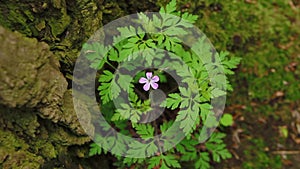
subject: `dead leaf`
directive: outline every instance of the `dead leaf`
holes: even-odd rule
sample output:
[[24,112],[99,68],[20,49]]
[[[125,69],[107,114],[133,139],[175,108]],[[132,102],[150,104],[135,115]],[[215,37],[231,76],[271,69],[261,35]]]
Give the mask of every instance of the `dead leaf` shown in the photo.
[[293,140],[296,144],[300,144],[300,138],[295,135],[296,134],[291,134],[291,136]]
[[239,134],[243,132],[243,130],[241,129],[237,129],[233,131],[232,139],[234,143],[235,143],[233,147],[237,149],[238,148],[241,141],[240,142]]

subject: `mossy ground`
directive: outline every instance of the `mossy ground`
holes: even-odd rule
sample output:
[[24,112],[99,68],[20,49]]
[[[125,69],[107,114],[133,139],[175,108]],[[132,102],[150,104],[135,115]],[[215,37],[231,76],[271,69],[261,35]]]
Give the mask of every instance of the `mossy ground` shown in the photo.
[[[235,91],[228,95],[228,105],[225,113],[232,113],[235,119],[235,124],[226,130],[228,134],[227,145],[233,154],[233,158],[219,164],[213,164],[217,168],[300,168],[299,164],[300,154],[284,154],[291,151],[299,151],[300,147],[294,140],[300,137],[295,128],[296,119],[292,117],[292,111],[299,111],[300,90],[300,71],[299,67],[300,59],[300,28],[300,0],[261,1],[251,0],[207,0],[199,1],[179,0],[179,9],[199,15],[197,25],[210,39],[218,51],[225,50],[230,51],[232,56],[237,56],[243,59],[241,65],[236,71],[236,75],[230,78]],[[82,44],[98,27],[124,15],[141,11],[157,11],[158,7],[166,4],[168,0],[150,0],[146,2],[138,1],[95,1],[91,0],[79,1],[49,1],[43,3],[38,1],[27,3],[13,2],[1,3],[0,24],[12,30],[16,30],[30,37],[34,37],[49,44],[52,50],[61,61],[62,71],[67,79],[71,78],[72,68]],[[282,128],[286,128],[288,132],[287,137],[282,134]],[[56,162],[61,163],[65,160],[63,154]],[[43,145],[48,148],[53,152],[51,146]],[[26,143],[22,144],[22,148],[26,149]],[[72,147],[75,152],[78,147]],[[28,160],[34,156],[30,154]],[[52,161],[45,163],[50,165]],[[59,147],[60,142],[55,146]],[[40,157],[35,159],[39,161]]]
[[[295,138],[299,138],[299,133],[295,131],[294,123],[298,120],[292,117],[292,112],[299,110],[300,88],[299,80],[300,42],[299,36],[300,32],[299,28],[300,22],[300,10],[299,1],[217,1],[199,2],[202,9],[195,12],[202,16],[198,23],[199,27],[203,30],[212,41],[218,50],[229,50],[231,54],[243,58],[242,62],[240,66],[236,71],[236,75],[231,78],[233,84],[234,92],[228,95],[228,104],[226,112],[234,115],[236,121],[233,127],[227,130],[229,135],[227,142],[235,157],[225,163],[218,164],[216,168],[299,168],[299,160],[294,159],[300,159],[299,149],[300,145],[295,143]],[[289,133],[284,137],[282,127]],[[293,154],[288,153],[292,151],[297,151]]]
[[[294,141],[299,133],[295,132],[295,128],[292,124],[296,123],[296,119],[292,117],[292,112],[299,108],[300,90],[299,78],[300,46],[299,31],[300,21],[300,10],[299,1],[216,1],[206,2],[199,2],[203,7],[196,12],[203,17],[198,21],[198,25],[210,38],[218,50],[229,50],[231,54],[243,58],[242,62],[234,77],[231,78],[233,84],[234,92],[228,95],[228,104],[226,112],[233,114],[236,120],[235,124],[232,128],[228,129],[229,136],[227,142],[233,153],[234,157],[226,163],[218,164],[218,168],[299,168],[299,162],[300,154],[285,154],[291,151],[299,151],[300,146]],[[281,128],[286,128],[288,135],[284,137]]]

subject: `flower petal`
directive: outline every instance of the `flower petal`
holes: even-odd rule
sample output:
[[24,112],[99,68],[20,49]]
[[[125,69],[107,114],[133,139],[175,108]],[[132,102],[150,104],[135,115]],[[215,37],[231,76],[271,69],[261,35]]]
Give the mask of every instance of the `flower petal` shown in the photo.
[[159,77],[157,76],[153,76],[151,80],[153,82],[158,82],[159,81]]
[[144,90],[147,91],[150,89],[150,83],[146,83],[143,87]]
[[149,79],[149,81],[152,77],[152,72],[147,72],[146,75],[147,79]]
[[142,77],[139,79],[139,83],[143,83],[141,84],[146,83],[149,81],[145,78],[143,77]]
[[151,86],[153,89],[157,89],[158,88],[158,84],[154,82],[150,82]]

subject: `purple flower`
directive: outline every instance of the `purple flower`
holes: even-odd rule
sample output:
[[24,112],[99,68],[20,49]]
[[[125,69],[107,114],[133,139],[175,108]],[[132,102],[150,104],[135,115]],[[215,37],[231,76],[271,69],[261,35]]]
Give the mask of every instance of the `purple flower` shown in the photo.
[[157,83],[155,83],[159,81],[159,77],[155,75],[154,77],[152,73],[153,72],[148,72],[147,71],[146,76],[148,78],[142,77],[139,79],[139,83],[143,84],[145,83],[145,85],[143,87],[144,90],[147,91],[150,89],[150,84],[153,89],[157,89],[158,88],[158,84]]

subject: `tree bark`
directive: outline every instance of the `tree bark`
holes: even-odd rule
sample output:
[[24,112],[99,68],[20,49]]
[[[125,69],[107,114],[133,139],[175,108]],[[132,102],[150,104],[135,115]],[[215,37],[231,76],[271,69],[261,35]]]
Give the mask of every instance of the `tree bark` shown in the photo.
[[98,168],[100,162],[103,169],[108,168],[107,161],[102,157],[88,158],[90,139],[85,133],[78,122],[73,107],[71,88],[72,75],[73,67],[82,45],[92,34],[104,24],[124,15],[157,8],[154,1],[145,2],[136,0],[130,1],[123,0],[119,1],[115,0],[108,1],[102,0],[47,0],[43,1],[33,0],[0,0],[0,39],[2,43],[0,47],[0,161],[0,168],[82,168]]

